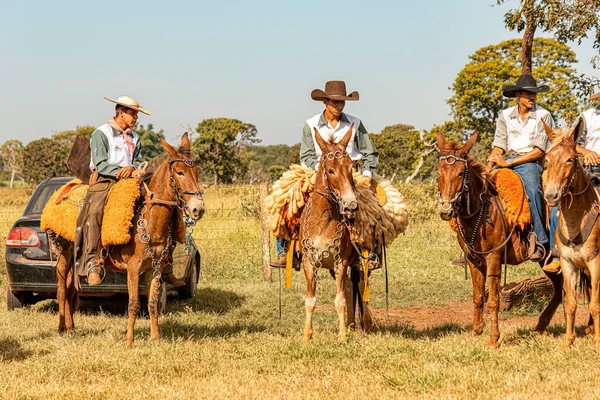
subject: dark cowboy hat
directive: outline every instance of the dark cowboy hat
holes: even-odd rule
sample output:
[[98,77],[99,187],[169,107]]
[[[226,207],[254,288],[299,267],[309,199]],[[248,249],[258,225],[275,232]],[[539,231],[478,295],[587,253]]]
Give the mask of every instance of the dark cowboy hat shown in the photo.
[[533,76],[528,74],[522,74],[518,79],[516,85],[511,85],[507,87],[503,90],[503,96],[507,97],[512,98],[516,97],[516,92],[521,91],[526,91],[536,93],[541,92],[545,92],[549,91],[549,87],[546,85],[537,86],[537,83]]
[[344,81],[327,81],[325,87],[325,91],[318,89],[314,89],[311,93],[311,98],[317,101],[321,101],[325,99],[339,100],[350,101],[354,101],[359,100],[359,93],[356,91],[354,91],[348,95],[346,93],[346,86]]

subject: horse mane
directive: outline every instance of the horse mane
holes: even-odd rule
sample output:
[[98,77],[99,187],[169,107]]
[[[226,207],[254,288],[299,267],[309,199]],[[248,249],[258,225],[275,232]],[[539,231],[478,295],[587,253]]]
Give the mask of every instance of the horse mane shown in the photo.
[[[141,178],[143,182],[148,183],[152,177],[156,172],[160,166],[164,163],[169,156],[168,153],[163,151],[151,161],[146,169],[145,173]],[[185,158],[191,158],[191,150],[188,148],[179,147],[177,150],[177,153]]]

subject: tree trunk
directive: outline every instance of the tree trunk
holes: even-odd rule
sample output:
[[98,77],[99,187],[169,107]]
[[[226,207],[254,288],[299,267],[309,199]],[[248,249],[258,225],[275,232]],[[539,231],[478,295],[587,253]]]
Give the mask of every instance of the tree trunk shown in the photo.
[[16,174],[16,170],[13,168],[12,169],[11,173],[10,186],[11,190],[13,187],[14,178]]
[[536,31],[537,23],[534,19],[534,0],[527,0],[523,8],[526,21],[526,26],[522,41],[522,74],[532,74],[532,49],[534,36]]
[[218,181],[218,176],[216,172],[214,172],[213,175],[213,186],[216,187],[217,187]]

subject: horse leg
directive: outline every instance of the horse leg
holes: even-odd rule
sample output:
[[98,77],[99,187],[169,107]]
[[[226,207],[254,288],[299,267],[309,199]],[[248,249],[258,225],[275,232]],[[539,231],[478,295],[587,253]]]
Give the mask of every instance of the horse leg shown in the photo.
[[575,337],[575,318],[577,307],[577,302],[575,293],[575,289],[577,280],[577,273],[575,269],[568,261],[563,258],[561,261],[561,270],[564,278],[563,280],[565,292],[566,330],[564,340],[563,347],[567,348],[573,345]]
[[65,315],[66,329],[68,333],[74,330],[74,314],[77,310],[78,306],[78,292],[75,286],[74,275],[76,272],[73,268],[69,268],[67,272],[66,287]]
[[160,281],[159,277],[156,277],[151,280],[148,296],[148,310],[150,318],[150,338],[153,340],[158,339],[160,336],[158,321],[158,305],[160,285]]
[[500,257],[498,254],[492,253],[486,258],[487,272],[487,278],[489,285],[489,293],[487,303],[489,311],[490,311],[491,323],[489,346],[496,347],[498,344],[499,335],[500,337],[498,322],[499,300],[499,290],[498,286],[501,276],[501,266]]
[[355,323],[355,307],[353,299],[353,285],[349,277],[346,273],[343,282],[344,293],[347,305],[346,310],[347,314],[346,315],[347,328],[348,326],[351,330],[356,328]]
[[128,306],[128,322],[126,338],[128,345],[132,347],[134,339],[134,327],[137,316],[140,309],[139,292],[139,265],[137,266],[129,265],[127,269],[128,293],[129,297]]
[[303,334],[303,341],[307,342],[311,339],[312,335],[312,325],[313,315],[316,305],[316,287],[315,270],[314,266],[307,261],[305,256],[303,259],[303,269],[305,274],[307,285],[307,292],[305,300],[306,317],[305,326]]
[[346,276],[346,268],[340,263],[334,267],[336,274],[336,295],[334,303],[336,310],[338,314],[339,322],[339,340],[345,341],[347,337],[347,331],[346,312],[347,306],[344,287],[344,284]]
[[69,261],[65,254],[61,253],[57,259],[56,271],[57,277],[57,298],[59,310],[59,324],[58,331],[62,333],[66,331],[66,317],[65,319],[67,296],[67,276],[69,265]]
[[553,317],[556,310],[562,301],[563,291],[563,274],[546,273],[544,270],[546,276],[552,281],[554,288],[554,294],[551,300],[548,305],[542,313],[539,318],[538,323],[535,329],[537,333],[544,333],[547,327],[550,323]]
[[[363,302],[362,318],[362,322],[363,330],[368,333],[373,332],[373,323],[368,302]],[[364,274],[364,270],[360,272],[360,277],[362,281],[362,286],[364,289],[366,283]],[[370,272],[367,277],[369,279]],[[361,300],[362,302],[362,295]]]
[[[594,327],[594,319],[591,313],[590,314],[588,320],[588,324],[585,330],[585,335],[594,335],[595,332]],[[587,298],[591,298],[591,282],[587,280],[586,290],[587,288]]]
[[472,278],[474,311],[471,335],[480,335],[483,331],[483,312],[484,302],[485,280],[485,267],[476,266],[470,258],[467,258]]
[[360,291],[360,285],[361,275],[358,267],[354,267],[350,269],[350,274],[352,286],[352,307],[355,314],[358,306],[359,323],[361,324],[361,328],[365,328],[362,324],[362,318],[364,311],[363,303],[362,298]]
[[591,279],[590,312],[594,321],[594,345],[597,351],[600,350],[600,258],[593,259],[589,268]]

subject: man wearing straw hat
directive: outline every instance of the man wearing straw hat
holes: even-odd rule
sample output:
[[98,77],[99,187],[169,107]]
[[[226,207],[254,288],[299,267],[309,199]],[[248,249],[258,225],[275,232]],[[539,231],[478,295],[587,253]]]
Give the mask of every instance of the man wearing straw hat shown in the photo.
[[[307,120],[304,124],[300,152],[300,159],[308,168],[318,169],[321,151],[315,139],[314,127],[316,128],[323,139],[339,142],[347,132],[351,125],[354,124],[352,137],[346,150],[358,168],[358,161],[362,160],[362,174],[371,178],[376,171],[379,164],[378,152],[362,122],[359,118],[343,112],[346,101],[359,101],[359,94],[356,90],[347,95],[345,81],[328,81],[325,86],[325,90],[316,89],[311,92],[311,98],[324,104],[325,110]],[[285,240],[277,237],[277,245],[278,259],[270,264],[274,267],[285,267],[286,261]]]
[[[97,251],[101,244],[100,234],[104,205],[110,189],[117,180],[138,176],[140,172],[135,170],[142,162],[140,136],[131,129],[136,125],[139,112],[148,115],[152,114],[143,108],[136,100],[128,96],[122,96],[115,100],[105,97],[109,102],[116,103],[115,114],[106,124],[100,126],[93,132],[90,142],[91,159],[90,166],[92,173],[89,183],[89,190],[78,217],[75,244],[75,250],[76,284],[79,289],[79,276],[87,276],[87,281],[90,286],[99,284],[102,280],[103,265],[97,258]],[[175,282],[181,285],[185,282]]]

